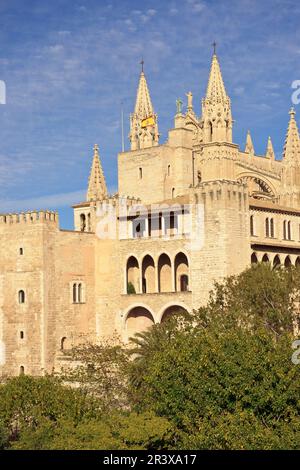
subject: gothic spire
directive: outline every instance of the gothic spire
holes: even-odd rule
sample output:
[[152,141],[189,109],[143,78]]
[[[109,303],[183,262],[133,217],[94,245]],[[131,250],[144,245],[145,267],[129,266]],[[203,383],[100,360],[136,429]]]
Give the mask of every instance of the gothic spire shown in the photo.
[[248,129],[246,141],[245,152],[251,154],[249,155],[253,155],[255,154],[254,147],[251,136],[250,132]]
[[292,107],[289,113],[290,115],[290,119],[287,131],[286,137],[283,154],[283,158],[287,160],[287,159],[293,161],[300,159],[300,141],[298,129],[297,124],[295,118],[295,111],[293,107]]
[[202,118],[204,133],[204,143],[217,141],[232,142],[232,126],[231,103],[226,91],[223,80],[221,70],[214,46],[214,54],[213,54],[205,98],[202,101]]
[[142,149],[158,145],[159,135],[157,121],[157,116],[154,112],[144,70],[144,62],[142,59],[142,70],[140,76],[136,98],[136,102],[134,112],[130,117],[130,132],[129,136],[131,144],[131,150]]
[[141,119],[145,119],[153,115],[154,113],[152,104],[148,87],[145,75],[143,70],[140,75],[140,78],[137,92],[135,108],[134,113]]
[[225,88],[220,67],[218,59],[216,54],[214,52],[212,59],[211,67],[210,71],[205,99],[208,100],[213,104],[221,103],[226,104],[228,99]]
[[87,195],[87,201],[94,201],[104,199],[107,195],[107,191],[105,179],[100,159],[99,154],[99,148],[97,144],[94,144],[94,152],[91,170],[89,178],[88,188]]
[[266,157],[271,159],[274,160],[275,160],[275,153],[273,147],[272,140],[271,142],[271,138],[269,135],[268,140],[268,142],[266,152]]

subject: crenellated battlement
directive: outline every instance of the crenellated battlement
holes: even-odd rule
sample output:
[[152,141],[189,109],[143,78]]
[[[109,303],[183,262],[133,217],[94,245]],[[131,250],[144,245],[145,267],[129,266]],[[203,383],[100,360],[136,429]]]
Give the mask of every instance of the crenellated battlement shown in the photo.
[[53,223],[58,226],[59,221],[59,217],[58,212],[51,211],[45,210],[39,211],[32,211],[16,213],[12,213],[0,214],[0,225],[7,224],[5,225],[18,224],[22,224],[45,223]]
[[108,196],[108,197],[97,202],[96,209],[97,210],[101,210],[105,209],[109,206],[116,207],[116,208],[123,207],[129,207],[134,206],[137,204],[141,204],[141,200],[142,199],[128,196],[119,196],[117,193],[116,195]]
[[238,205],[239,210],[244,209],[246,210],[248,206],[248,191],[247,184],[243,182],[239,182],[230,180],[215,180],[201,183],[196,187],[191,189],[194,193],[194,197],[199,201],[199,197],[205,205],[212,205],[221,204],[222,206],[226,205],[234,207]]

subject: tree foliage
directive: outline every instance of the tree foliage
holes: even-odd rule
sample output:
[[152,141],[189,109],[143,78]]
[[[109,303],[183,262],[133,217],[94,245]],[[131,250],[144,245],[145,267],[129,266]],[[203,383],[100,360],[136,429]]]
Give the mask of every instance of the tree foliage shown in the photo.
[[24,376],[10,380],[0,387],[0,446],[18,449],[245,449],[300,449],[300,368],[291,361],[294,329],[299,326],[299,271],[295,269],[272,270],[269,265],[259,264],[237,276],[232,276],[215,285],[207,305],[187,316],[180,314],[135,336],[128,347],[109,343],[98,345],[87,344],[72,351],[73,366],[59,378],[47,377],[36,379]]

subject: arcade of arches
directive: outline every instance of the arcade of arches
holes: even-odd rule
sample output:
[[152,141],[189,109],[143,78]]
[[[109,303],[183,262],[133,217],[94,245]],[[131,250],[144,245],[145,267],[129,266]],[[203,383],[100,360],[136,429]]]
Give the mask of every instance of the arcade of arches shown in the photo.
[[274,268],[278,267],[283,266],[287,268],[293,266],[300,267],[300,255],[288,255],[280,253],[281,254],[273,253],[261,253],[253,252],[251,256],[251,264],[255,264],[259,262],[263,262],[270,263]]
[[162,253],[156,261],[152,256],[148,254],[143,257],[140,261],[134,256],[130,256],[127,261],[126,270],[126,287],[128,295],[134,293],[139,294],[175,292],[189,291],[189,265],[187,257],[183,252],[178,252],[174,258],[170,258],[169,254]]
[[145,331],[156,323],[160,323],[166,321],[173,316],[179,313],[183,312],[188,313],[187,309],[179,305],[173,304],[175,305],[167,306],[163,309],[161,314],[155,318],[155,317],[147,307],[143,306],[136,306],[129,310],[126,316],[125,321],[125,330],[128,338],[134,336],[134,334],[139,333]]

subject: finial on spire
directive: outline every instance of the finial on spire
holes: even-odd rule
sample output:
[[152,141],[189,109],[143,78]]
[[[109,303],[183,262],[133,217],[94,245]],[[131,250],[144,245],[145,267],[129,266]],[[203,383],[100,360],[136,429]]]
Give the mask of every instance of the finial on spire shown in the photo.
[[142,59],[140,63],[140,64],[142,67],[141,73],[142,72],[143,74],[144,70],[144,61],[142,56]]
[[99,148],[98,144],[94,144],[93,151],[94,149],[94,153],[98,153],[99,149]]
[[212,44],[213,48],[213,55],[216,55],[216,48],[217,44],[215,40]]
[[293,107],[289,111],[290,118],[284,147],[283,156],[285,160],[289,159],[291,161],[295,161],[299,159],[300,153],[300,138],[296,121],[295,116],[296,113]]
[[250,155],[254,155],[255,153],[253,144],[251,136],[249,129],[247,133],[247,134],[245,150],[245,153],[249,153]]
[[271,137],[269,135],[268,140],[266,153],[266,157],[271,159],[274,160],[275,160],[275,155],[272,143]]

